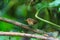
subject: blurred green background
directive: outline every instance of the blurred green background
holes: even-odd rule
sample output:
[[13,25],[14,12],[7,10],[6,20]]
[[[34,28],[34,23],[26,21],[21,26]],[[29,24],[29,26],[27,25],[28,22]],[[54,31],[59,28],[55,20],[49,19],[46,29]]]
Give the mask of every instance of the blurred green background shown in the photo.
[[[24,24],[26,24],[28,25],[28,23],[25,20],[28,18],[31,18],[37,20],[38,21],[37,24],[32,26],[32,29],[39,29],[39,30],[42,30],[46,32],[52,32],[52,33],[54,32],[57,31],[58,33],[60,33],[60,26],[58,27],[58,26],[56,26],[56,25],[60,25],[60,0],[0,0],[0,17],[4,17],[12,20],[15,20]],[[26,29],[20,28],[12,24],[6,23],[6,22],[2,22],[2,21],[0,21],[0,31],[4,31],[5,32],[7,31],[7,32],[11,32],[12,31],[12,32],[25,32],[26,31]],[[18,36],[0,36],[0,40],[21,40],[22,39],[22,37],[18,37]],[[38,16],[41,17],[43,19],[48,21],[51,21],[52,23],[56,24],[56,25],[53,25],[53,24],[49,24],[50,23],[44,22],[42,20],[40,20],[39,19],[35,17],[36,12],[39,11]],[[40,39],[31,38],[31,40],[40,40]],[[56,35],[56,34],[53,34],[53,35]],[[57,36],[58,38],[59,36]],[[60,35],[60,34],[57,34]],[[9,38],[11,38],[9,39]],[[39,10],[40,10],[40,11]],[[38,34],[37,35],[38,35]]]

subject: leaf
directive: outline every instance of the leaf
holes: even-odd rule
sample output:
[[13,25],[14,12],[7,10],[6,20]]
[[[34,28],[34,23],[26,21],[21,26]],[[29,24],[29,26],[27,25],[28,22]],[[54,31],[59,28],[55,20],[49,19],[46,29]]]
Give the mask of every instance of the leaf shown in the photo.
[[40,10],[40,9],[48,7],[48,4],[50,3],[44,2],[36,4],[35,8],[37,9],[35,10]]
[[7,36],[0,36],[0,40],[8,40],[10,38]]
[[60,8],[59,6],[58,12],[60,12]]
[[16,16],[21,17],[19,16],[26,17],[27,15],[27,7],[24,3],[23,5],[18,6],[16,12]]
[[56,0],[54,1],[50,3],[49,2],[49,7],[53,7],[58,6],[60,5],[60,0]]
[[0,30],[5,31],[9,31],[9,30],[13,29],[13,25],[5,22],[1,22],[0,20]]

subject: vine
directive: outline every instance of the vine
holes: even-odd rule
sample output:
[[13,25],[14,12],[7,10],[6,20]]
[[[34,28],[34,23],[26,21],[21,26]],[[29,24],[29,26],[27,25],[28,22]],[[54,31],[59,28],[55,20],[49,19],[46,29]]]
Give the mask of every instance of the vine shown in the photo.
[[41,18],[42,17],[38,17],[38,15],[40,11],[41,10],[38,10],[35,15],[36,18],[46,23],[53,25],[53,26],[60,27],[60,25],[58,25],[54,23]]

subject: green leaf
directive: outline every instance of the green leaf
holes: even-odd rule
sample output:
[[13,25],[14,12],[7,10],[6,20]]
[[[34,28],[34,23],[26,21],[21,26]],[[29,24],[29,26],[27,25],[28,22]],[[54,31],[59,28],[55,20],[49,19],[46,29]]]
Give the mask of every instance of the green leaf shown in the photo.
[[18,6],[16,12],[16,16],[21,17],[19,16],[26,17],[27,15],[27,7],[24,3],[23,5]]
[[50,3],[49,2],[49,7],[53,7],[58,6],[60,5],[60,0],[56,0],[54,1]]
[[59,6],[58,12],[60,12],[60,8]]
[[35,10],[40,10],[40,9],[48,7],[48,4],[50,3],[44,2],[36,4],[35,8],[37,9]]
[[0,30],[5,31],[11,31],[9,30],[13,29],[13,25],[5,22],[1,22],[0,20]]

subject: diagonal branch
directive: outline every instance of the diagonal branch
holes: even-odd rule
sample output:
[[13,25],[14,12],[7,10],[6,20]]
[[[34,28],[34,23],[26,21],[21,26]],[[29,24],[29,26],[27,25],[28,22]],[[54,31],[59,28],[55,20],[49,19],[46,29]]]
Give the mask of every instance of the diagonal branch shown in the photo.
[[[51,40],[60,40],[58,38],[48,37],[43,36],[39,35],[29,34],[23,33],[11,32],[0,32],[0,35],[11,36],[23,36],[35,38],[43,39],[46,40],[44,39]],[[37,33],[42,33],[36,30],[34,30],[30,28],[29,27],[29,26],[21,23],[19,22],[14,21],[9,19],[0,17],[0,20],[3,21],[14,24],[15,25],[19,26],[26,29],[30,30]]]
[[29,26],[19,22],[15,21],[5,18],[0,17],[0,20],[6,22],[10,23],[23,28],[30,30],[37,33],[44,33],[44,32],[40,30],[38,31],[30,28]]

